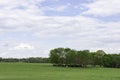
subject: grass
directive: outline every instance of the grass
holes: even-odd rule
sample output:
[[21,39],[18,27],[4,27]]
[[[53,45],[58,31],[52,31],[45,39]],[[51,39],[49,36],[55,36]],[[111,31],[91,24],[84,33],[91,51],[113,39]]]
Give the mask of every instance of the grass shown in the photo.
[[20,63],[1,63],[0,66],[0,80],[120,80],[120,69],[114,68],[68,68],[56,67],[51,66],[53,65],[47,64],[36,64]]

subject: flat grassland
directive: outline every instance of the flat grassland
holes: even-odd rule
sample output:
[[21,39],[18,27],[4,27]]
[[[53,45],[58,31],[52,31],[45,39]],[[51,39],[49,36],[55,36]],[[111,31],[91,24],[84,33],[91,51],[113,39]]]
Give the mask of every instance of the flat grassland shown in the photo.
[[27,63],[0,63],[0,80],[120,80],[120,69],[114,68],[73,68],[53,67],[52,65],[48,64],[37,64],[29,63],[31,64]]

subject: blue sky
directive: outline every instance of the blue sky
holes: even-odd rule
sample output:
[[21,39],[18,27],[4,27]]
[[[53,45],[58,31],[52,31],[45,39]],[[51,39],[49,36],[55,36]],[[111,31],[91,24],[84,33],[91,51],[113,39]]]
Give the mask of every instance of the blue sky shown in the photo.
[[108,53],[120,53],[120,35],[119,37],[120,31],[120,0],[1,0],[0,3],[0,57],[5,57],[3,58],[12,57],[18,58],[27,57],[48,57],[49,55],[49,50],[59,47],[69,47],[75,49],[83,50],[84,49],[88,49],[92,51],[97,51],[95,50],[101,49]]

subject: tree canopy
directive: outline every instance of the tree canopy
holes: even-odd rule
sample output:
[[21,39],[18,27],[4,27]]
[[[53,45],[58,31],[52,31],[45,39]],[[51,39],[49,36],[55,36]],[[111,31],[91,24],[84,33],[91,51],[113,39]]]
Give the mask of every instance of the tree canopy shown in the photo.
[[90,65],[90,66],[94,66],[107,67],[116,67],[116,68],[120,67],[120,54],[108,54],[106,53],[102,50],[98,50],[95,52],[91,52],[88,50],[76,50],[68,48],[56,48],[50,51],[50,58],[51,64],[52,62],[54,66],[59,66],[74,67],[86,67]]

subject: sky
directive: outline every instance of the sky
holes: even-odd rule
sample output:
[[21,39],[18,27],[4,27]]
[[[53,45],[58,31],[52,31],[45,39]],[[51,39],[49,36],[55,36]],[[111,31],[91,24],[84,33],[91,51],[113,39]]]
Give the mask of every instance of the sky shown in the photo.
[[50,50],[55,48],[62,47],[66,48],[67,47],[78,50],[84,50],[89,49],[90,51],[103,50],[107,53],[120,53],[120,0],[0,0],[0,57],[7,58],[16,58],[37,57],[47,57],[49,56],[49,52]]

